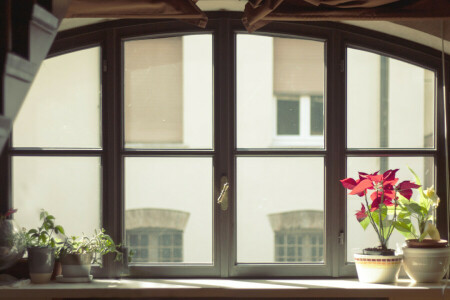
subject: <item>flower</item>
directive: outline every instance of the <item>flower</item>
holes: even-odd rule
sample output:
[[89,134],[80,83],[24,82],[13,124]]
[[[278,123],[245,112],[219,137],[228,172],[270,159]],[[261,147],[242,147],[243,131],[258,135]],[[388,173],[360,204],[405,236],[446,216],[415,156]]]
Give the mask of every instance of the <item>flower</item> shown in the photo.
[[428,197],[433,203],[433,205],[437,207],[438,206],[440,202],[440,198],[437,195],[434,188],[434,185],[430,186],[432,187],[427,188],[427,190],[425,192],[426,197]]
[[[350,195],[364,196],[366,205],[361,204],[361,208],[355,215],[358,221],[365,231],[370,222],[377,234],[381,245],[381,249],[387,249],[387,242],[391,235],[395,227],[397,216],[398,197],[400,196],[409,201],[413,193],[412,189],[416,189],[421,186],[411,181],[403,181],[397,185],[399,179],[395,177],[399,169],[390,169],[380,175],[378,171],[370,174],[362,172],[358,173],[359,179],[347,178],[340,180],[343,187],[350,190]],[[367,194],[372,191],[370,195],[371,203],[369,204]],[[388,211],[387,207],[394,206],[392,214],[392,209]],[[388,217],[389,214],[394,216]]]

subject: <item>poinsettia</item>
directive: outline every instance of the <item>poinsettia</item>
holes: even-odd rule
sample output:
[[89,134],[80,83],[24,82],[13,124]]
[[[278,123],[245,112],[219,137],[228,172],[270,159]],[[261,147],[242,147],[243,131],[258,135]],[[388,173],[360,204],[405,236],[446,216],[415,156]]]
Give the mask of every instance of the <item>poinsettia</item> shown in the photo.
[[[378,171],[371,174],[359,172],[359,179],[348,178],[341,180],[342,185],[347,189],[351,190],[350,195],[364,196],[365,204],[361,202],[361,210],[357,211],[355,215],[358,221],[365,230],[370,223],[376,232],[380,241],[381,249],[387,249],[387,243],[394,229],[396,223],[397,215],[398,198],[397,194],[400,194],[404,199],[410,200],[413,193],[412,189],[416,189],[421,186],[411,181],[403,181],[397,185],[399,179],[395,177],[399,169],[390,169],[380,175]],[[393,207],[393,217],[388,216],[388,207]],[[367,197],[370,192],[370,205]]]

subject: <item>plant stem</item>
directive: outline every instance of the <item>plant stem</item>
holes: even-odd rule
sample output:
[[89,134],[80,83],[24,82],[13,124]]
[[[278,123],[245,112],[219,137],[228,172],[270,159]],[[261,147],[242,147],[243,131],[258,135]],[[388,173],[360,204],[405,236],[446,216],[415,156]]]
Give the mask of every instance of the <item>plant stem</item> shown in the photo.
[[368,211],[368,215],[372,225],[376,232],[380,240],[381,243],[381,241],[380,234],[376,225],[376,224],[373,219],[372,216],[370,209],[370,207],[368,203],[367,197],[367,193],[365,192],[364,191],[365,196],[365,200],[367,207]]
[[396,204],[396,200],[394,200],[394,217],[392,221],[392,223],[389,228],[388,235],[386,239],[386,241],[388,241],[394,229],[394,223],[396,220],[396,210],[397,206]]

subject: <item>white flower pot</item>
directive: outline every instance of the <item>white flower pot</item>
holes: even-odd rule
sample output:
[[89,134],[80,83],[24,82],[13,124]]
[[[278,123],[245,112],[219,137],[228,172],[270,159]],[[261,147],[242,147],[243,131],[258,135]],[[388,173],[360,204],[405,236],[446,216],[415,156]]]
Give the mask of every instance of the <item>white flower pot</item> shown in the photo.
[[398,276],[402,262],[402,255],[387,256],[375,255],[354,254],[355,262],[356,267],[359,281],[369,283],[392,283],[397,281]]
[[441,281],[443,277],[448,270],[449,266],[450,248],[410,248],[404,247],[403,250],[404,260],[403,265],[406,272],[411,279],[417,282],[426,283],[437,282]]

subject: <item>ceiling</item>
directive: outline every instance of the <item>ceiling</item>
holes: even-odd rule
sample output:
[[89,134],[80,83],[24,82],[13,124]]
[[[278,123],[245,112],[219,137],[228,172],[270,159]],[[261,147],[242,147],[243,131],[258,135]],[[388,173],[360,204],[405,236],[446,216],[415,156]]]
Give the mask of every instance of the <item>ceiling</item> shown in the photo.
[[[404,21],[399,24],[386,21],[341,21],[344,23],[368,29],[385,33],[425,45],[440,51],[442,50],[442,41],[440,37],[442,34],[442,20],[416,20],[414,21]],[[232,11],[243,12],[247,0],[200,0],[196,3],[200,9],[204,11]],[[91,24],[107,21],[112,19],[88,18],[73,18],[69,19],[63,19],[59,29],[61,31]],[[445,52],[450,55],[450,42],[448,36],[450,36],[450,20],[445,21],[444,31],[446,38],[444,45]],[[425,28],[433,35],[413,28]]]

